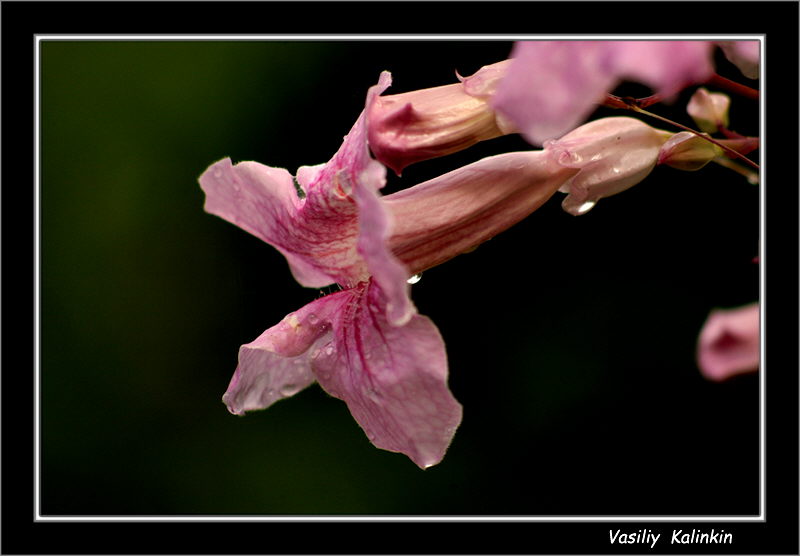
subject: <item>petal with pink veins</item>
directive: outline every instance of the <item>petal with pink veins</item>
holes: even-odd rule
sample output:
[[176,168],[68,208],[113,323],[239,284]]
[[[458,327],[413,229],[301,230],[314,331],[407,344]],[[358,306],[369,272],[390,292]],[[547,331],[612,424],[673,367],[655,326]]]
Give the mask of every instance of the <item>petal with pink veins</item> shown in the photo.
[[320,347],[313,356],[313,367],[320,385],[331,395],[345,401],[351,413],[375,446],[388,451],[404,453],[421,468],[427,468],[441,461],[461,420],[462,408],[450,391],[447,383],[448,371],[444,343],[435,325],[426,317],[415,314],[404,326],[394,326],[386,318],[385,297],[377,283],[369,282],[341,293],[350,297],[336,314],[332,323],[334,334],[332,343]]

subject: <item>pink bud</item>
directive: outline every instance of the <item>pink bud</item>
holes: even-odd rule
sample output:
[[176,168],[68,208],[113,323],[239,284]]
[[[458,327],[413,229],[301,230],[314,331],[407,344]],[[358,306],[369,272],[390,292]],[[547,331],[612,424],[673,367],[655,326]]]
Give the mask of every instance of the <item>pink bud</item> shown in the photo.
[[729,121],[728,116],[728,112],[730,105],[730,99],[727,95],[720,93],[710,93],[706,88],[699,88],[692,96],[687,106],[687,111],[703,132],[714,133],[721,127],[727,127]]
[[640,120],[628,117],[610,117],[593,121],[577,128],[559,139],[544,142],[545,151],[551,153],[562,166],[581,169],[578,173],[559,190],[568,194],[562,203],[564,210],[573,215],[580,215],[589,211],[599,199],[619,193],[638,183],[648,175],[657,163],[659,151],[669,134],[651,127]]

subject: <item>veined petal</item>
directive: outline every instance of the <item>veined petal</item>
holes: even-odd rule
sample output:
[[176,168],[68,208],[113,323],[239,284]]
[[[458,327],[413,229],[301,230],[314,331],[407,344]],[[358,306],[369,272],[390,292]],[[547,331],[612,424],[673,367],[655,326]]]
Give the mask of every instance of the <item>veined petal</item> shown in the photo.
[[340,293],[349,296],[332,322],[335,332],[332,343],[320,346],[313,357],[313,365],[319,384],[331,395],[345,401],[351,413],[373,444],[379,448],[405,454],[420,467],[427,468],[441,461],[461,420],[463,408],[454,398],[447,385],[447,360],[443,341],[435,325],[426,317],[415,315],[403,326],[394,326],[386,319],[385,296],[377,283],[370,282]]
[[298,198],[291,175],[284,169],[270,167],[254,162],[243,162],[233,165],[228,157],[210,166],[199,179],[202,188],[206,194],[205,211],[223,218],[258,237],[276,248],[286,257],[294,276],[299,283],[307,287],[321,287],[361,276],[364,270],[355,248],[358,231],[356,210],[352,201],[331,196],[324,197],[318,193],[305,199]]
[[326,343],[332,335],[331,323],[348,299],[347,292],[339,292],[316,300],[288,315],[280,322],[267,330],[251,343],[242,345],[239,351],[239,362],[223,399],[231,413],[242,415],[247,411],[265,409],[277,400],[292,396],[315,381],[311,366],[312,346]]
[[559,165],[549,154],[542,151],[528,151],[502,154],[486,158],[405,190],[384,197],[384,203],[395,221],[388,244],[398,258],[415,274],[472,249],[522,220],[548,200],[578,170]]
[[697,352],[698,365],[703,375],[708,379],[714,381],[721,381],[738,374],[757,370],[760,362],[759,323],[759,304],[755,303],[738,308],[726,310],[719,309],[712,311],[704,325],[699,337]]

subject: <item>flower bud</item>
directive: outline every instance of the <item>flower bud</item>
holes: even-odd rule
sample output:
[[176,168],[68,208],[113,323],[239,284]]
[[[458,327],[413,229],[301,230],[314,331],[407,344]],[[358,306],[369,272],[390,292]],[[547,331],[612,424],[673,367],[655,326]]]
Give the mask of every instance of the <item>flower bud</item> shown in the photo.
[[578,173],[558,190],[568,194],[562,203],[562,208],[570,214],[579,215],[586,213],[602,198],[610,196],[628,189],[646,177],[657,163],[660,148],[670,134],[651,127],[638,119],[627,117],[610,117],[593,121],[577,128],[559,139],[545,142],[545,150],[562,166],[581,169]]
[[506,122],[498,119],[489,102],[510,61],[506,60],[480,69],[477,73],[454,84],[379,97],[368,112],[368,131],[369,145],[376,159],[392,169],[399,175],[403,168],[415,162],[446,155],[468,148],[478,142],[513,132],[513,128]]
[[727,95],[720,93],[710,93],[706,88],[699,88],[692,96],[687,106],[687,111],[692,118],[702,131],[709,133],[715,133],[721,127],[727,127],[729,122],[728,116],[728,112],[730,105],[730,99]]
[[681,170],[690,171],[698,170],[717,157],[723,154],[723,149],[712,143],[690,132],[679,132],[666,141],[659,152],[658,159],[658,164],[664,164]]

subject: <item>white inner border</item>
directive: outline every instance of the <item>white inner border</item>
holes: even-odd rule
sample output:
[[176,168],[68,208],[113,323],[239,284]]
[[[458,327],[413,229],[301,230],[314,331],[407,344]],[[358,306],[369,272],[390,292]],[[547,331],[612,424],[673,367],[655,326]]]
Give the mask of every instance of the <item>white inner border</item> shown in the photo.
[[[300,522],[766,522],[766,409],[765,405],[766,381],[766,358],[763,328],[766,300],[765,275],[766,259],[765,196],[766,172],[764,164],[765,154],[766,35],[475,35],[206,35],[34,35],[34,126],[34,249],[34,435],[34,522],[244,522],[251,521]],[[500,40],[505,41],[528,40],[615,40],[759,40],[761,49],[759,125],[760,143],[760,196],[759,295],[761,332],[759,382],[760,395],[759,408],[759,515],[747,516],[504,516],[483,515],[467,516],[323,516],[289,515],[267,516],[241,515],[211,516],[162,515],[140,516],[45,516],[41,515],[40,416],[40,255],[41,138],[40,131],[41,41],[272,41],[473,41]]]

